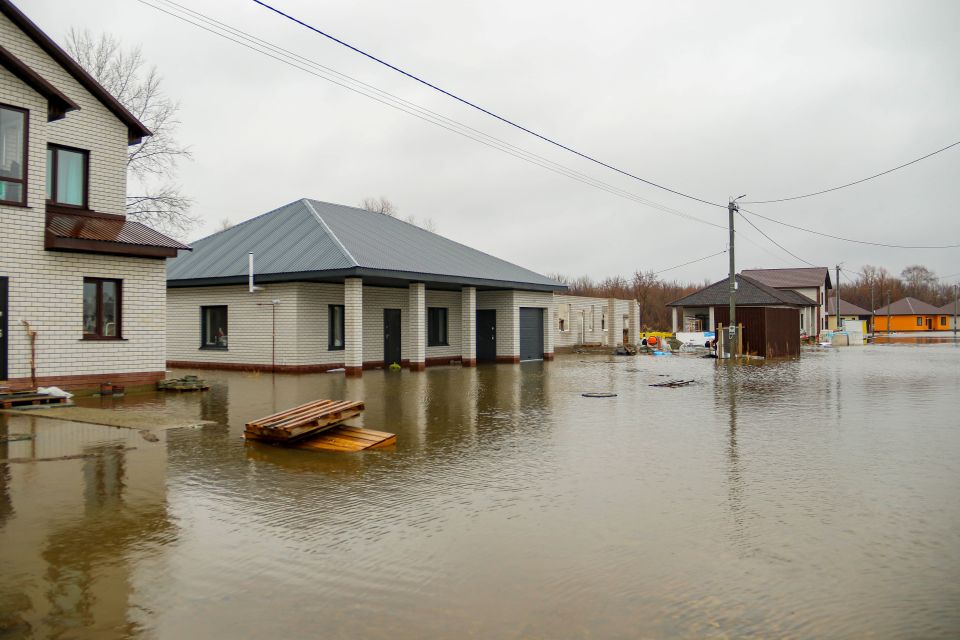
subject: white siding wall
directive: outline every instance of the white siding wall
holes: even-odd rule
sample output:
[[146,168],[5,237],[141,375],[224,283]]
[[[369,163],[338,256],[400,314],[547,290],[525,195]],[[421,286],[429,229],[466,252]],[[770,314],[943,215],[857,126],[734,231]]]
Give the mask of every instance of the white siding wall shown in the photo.
[[[162,372],[164,368],[165,262],[158,260],[46,251],[44,247],[46,158],[46,145],[51,142],[90,150],[89,207],[104,213],[123,214],[125,205],[127,128],[6,18],[0,14],[0,43],[78,104],[81,110],[69,112],[62,120],[46,122],[47,102],[4,68],[0,68],[0,103],[28,109],[28,208],[0,206],[2,249],[0,256],[0,276],[8,276],[10,285],[9,346],[10,379],[30,376],[30,346],[20,320],[26,320],[38,331],[37,373],[41,378],[106,373]],[[84,276],[122,279],[122,341],[82,341],[82,281]]]
[[[276,364],[290,366],[343,364],[345,351],[328,351],[328,305],[344,303],[344,287],[339,284],[311,283],[258,284],[262,289],[250,295],[246,285],[207,287],[172,288],[167,290],[168,360],[207,363],[269,365],[271,361],[271,300],[281,300],[276,309],[277,353]],[[383,310],[389,308],[401,309],[402,357],[409,360],[411,335],[407,315],[409,291],[405,288],[363,287],[363,362],[383,361]],[[426,347],[426,358],[460,357],[461,339],[461,292],[426,290],[425,307],[448,307],[448,346]],[[228,305],[228,350],[200,350],[200,307],[214,305]]]

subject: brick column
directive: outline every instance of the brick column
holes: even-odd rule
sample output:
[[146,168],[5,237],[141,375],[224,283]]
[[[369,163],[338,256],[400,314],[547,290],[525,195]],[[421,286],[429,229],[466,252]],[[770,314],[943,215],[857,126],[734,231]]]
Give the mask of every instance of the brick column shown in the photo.
[[622,343],[622,331],[621,326],[616,308],[616,302],[615,298],[609,298],[607,302],[607,312],[606,316],[607,334],[607,345],[611,347],[616,347],[618,343]]
[[557,307],[555,303],[544,309],[544,360],[549,361],[554,359],[554,344],[555,332],[558,331],[557,320]]
[[461,291],[461,366],[470,367],[476,366],[476,287],[463,287]]
[[426,329],[425,283],[410,283],[409,288],[408,314],[409,338],[409,367],[411,371],[421,371],[425,369]]
[[636,300],[630,300],[629,313],[628,342],[633,346],[639,345],[639,308]]
[[358,376],[362,374],[363,356],[363,283],[361,278],[344,278],[344,315],[345,343],[344,364],[347,376]]

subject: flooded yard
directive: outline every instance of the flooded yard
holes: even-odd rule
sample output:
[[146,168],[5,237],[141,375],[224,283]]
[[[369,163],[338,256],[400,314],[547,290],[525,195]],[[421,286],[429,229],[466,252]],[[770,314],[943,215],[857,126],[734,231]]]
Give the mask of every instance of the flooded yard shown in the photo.
[[[133,430],[20,415],[0,415],[0,433],[33,436],[1,444],[0,485],[0,634],[15,637],[322,638],[958,637],[960,622],[960,351],[954,342],[892,343],[858,348],[805,351],[800,360],[733,366],[695,357],[560,356],[553,363],[430,368],[424,373],[368,371],[359,380],[332,374],[294,376],[202,371],[212,388],[201,394],[143,394],[114,399],[83,399],[80,404],[187,419],[194,427],[156,431],[156,443]],[[284,450],[242,441],[244,422],[317,398],[364,399],[367,409],[355,424],[399,434],[395,450],[342,454]],[[676,389],[648,386],[674,377],[697,381]],[[590,391],[614,391],[616,398],[582,398]],[[70,458],[29,463],[22,458]]]

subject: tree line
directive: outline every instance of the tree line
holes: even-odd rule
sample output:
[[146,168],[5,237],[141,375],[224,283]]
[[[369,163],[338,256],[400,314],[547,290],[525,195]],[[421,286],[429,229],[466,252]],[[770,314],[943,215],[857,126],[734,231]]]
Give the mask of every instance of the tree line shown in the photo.
[[[640,305],[640,318],[641,330],[669,330],[672,326],[672,313],[667,304],[712,284],[710,280],[693,283],[662,279],[653,271],[636,271],[631,277],[615,276],[595,280],[587,276],[573,278],[553,273],[552,278],[566,284],[570,295],[598,297],[611,297],[637,300]],[[957,284],[942,281],[933,271],[922,265],[909,265],[897,277],[883,267],[864,265],[859,271],[841,270],[840,294],[842,299],[868,310],[874,310],[905,297],[910,296],[939,307],[953,300],[957,292]],[[831,271],[831,280],[835,278],[835,272]]]

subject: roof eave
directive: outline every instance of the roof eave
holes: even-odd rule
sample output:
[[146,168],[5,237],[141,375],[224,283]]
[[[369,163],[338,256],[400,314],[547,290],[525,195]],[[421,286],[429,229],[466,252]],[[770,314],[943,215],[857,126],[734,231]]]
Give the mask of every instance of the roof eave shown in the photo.
[[[257,281],[263,283],[271,282],[275,283],[284,282],[309,281],[319,279],[337,279],[345,277],[369,277],[396,281],[398,285],[411,282],[417,282],[482,287],[488,289],[505,289],[540,292],[554,292],[568,290],[567,285],[559,284],[533,283],[448,275],[364,268],[365,267],[351,267],[342,269],[332,270],[279,273],[259,273],[254,275]],[[248,274],[206,278],[168,278],[166,285],[170,288],[243,284],[248,282]]]
[[131,113],[70,56],[18,8],[8,0],[0,0],[0,11],[9,19],[93,95],[128,128],[128,145],[139,144],[143,138],[152,135],[151,131]]

